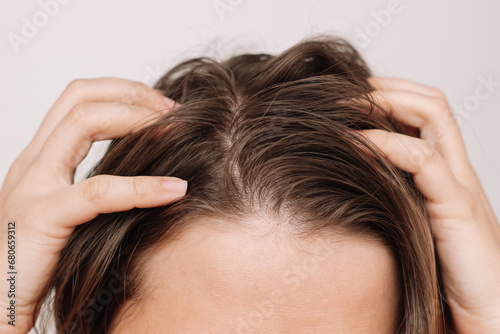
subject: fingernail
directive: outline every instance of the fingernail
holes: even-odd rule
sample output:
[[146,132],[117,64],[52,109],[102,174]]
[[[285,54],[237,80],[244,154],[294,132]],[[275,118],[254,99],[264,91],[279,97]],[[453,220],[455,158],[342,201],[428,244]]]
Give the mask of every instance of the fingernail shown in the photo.
[[173,177],[163,180],[162,183],[163,187],[167,190],[172,192],[181,193],[185,193],[187,190],[187,181],[177,178]]
[[167,107],[171,109],[175,107],[176,103],[176,102],[166,97],[163,97],[164,102]]

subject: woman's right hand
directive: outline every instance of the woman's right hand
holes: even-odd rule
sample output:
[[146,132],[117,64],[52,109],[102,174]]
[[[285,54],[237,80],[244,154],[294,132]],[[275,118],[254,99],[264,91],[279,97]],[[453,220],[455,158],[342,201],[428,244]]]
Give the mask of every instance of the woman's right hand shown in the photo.
[[169,111],[176,104],[171,100],[167,99],[158,91],[138,82],[109,78],[76,80],[68,86],[50,110],[33,139],[11,166],[0,193],[0,269],[2,273],[0,284],[1,333],[27,333],[33,325],[36,301],[52,275],[62,250],[75,227],[92,219],[99,214],[129,210],[135,207],[145,208],[165,205],[184,195],[187,187],[186,181],[171,177],[154,177],[148,176],[126,177],[101,175],[73,184],[73,176],[75,168],[87,154],[93,141],[117,138],[135,131]]

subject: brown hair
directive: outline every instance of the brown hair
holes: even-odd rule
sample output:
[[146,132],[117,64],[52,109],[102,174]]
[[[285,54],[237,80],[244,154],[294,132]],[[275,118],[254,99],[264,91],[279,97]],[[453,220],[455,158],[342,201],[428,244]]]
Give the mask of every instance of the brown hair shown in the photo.
[[61,256],[56,272],[40,302],[52,292],[52,308],[58,333],[103,333],[108,331],[114,316],[125,300],[140,297],[141,272],[138,260],[180,231],[194,217],[239,217],[251,215],[257,210],[264,210],[268,215],[293,217],[287,222],[296,233],[318,232],[334,228],[379,239],[391,248],[396,256],[401,278],[401,304],[403,315],[400,330],[406,333],[444,333],[446,324],[432,237],[422,198],[409,175],[397,169],[372,145],[352,130],[377,128],[389,131],[403,131],[402,126],[376,105],[370,95],[372,89],[367,80],[371,73],[353,46],[340,39],[324,38],[302,42],[277,56],[262,54],[244,54],[219,62],[205,58],[189,60],[173,68],[155,86],[181,105],[161,120],[136,133],[114,141],[92,174],[177,176],[189,182],[187,195],[175,203],[162,207],[100,215],[91,221],[76,228]]

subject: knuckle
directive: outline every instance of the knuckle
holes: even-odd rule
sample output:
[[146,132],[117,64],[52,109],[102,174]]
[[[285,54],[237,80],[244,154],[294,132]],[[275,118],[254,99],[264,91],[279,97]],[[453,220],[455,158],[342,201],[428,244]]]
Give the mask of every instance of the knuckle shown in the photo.
[[80,132],[84,134],[88,138],[92,140],[96,139],[98,135],[106,132],[113,124],[112,116],[111,118],[106,115],[99,116],[95,109],[98,108],[91,103],[82,103],[74,106],[70,111],[67,116],[68,120],[67,121]]
[[438,116],[442,118],[448,118],[452,113],[451,109],[446,99],[436,98],[434,102],[435,104],[436,111]]
[[85,79],[78,78],[73,80],[67,85],[66,90],[66,92],[71,93],[73,94],[78,92],[86,86],[88,81],[89,80]]
[[442,90],[438,88],[433,87],[431,88],[433,95],[442,100],[446,101],[446,99],[447,99],[445,94]]
[[111,115],[115,118],[125,118],[133,111],[134,107],[134,106],[128,104],[117,102],[113,102],[109,104],[109,109],[110,115]]
[[439,126],[432,130],[434,141],[437,143],[443,143],[445,140],[447,136],[448,131],[447,130],[445,127],[446,126]]
[[28,157],[26,151],[23,151],[14,161],[10,167],[9,168],[7,176],[13,175],[17,175],[21,176],[20,171],[27,169],[28,165],[29,158]]
[[419,146],[419,147],[412,151],[413,155],[413,157],[417,165],[417,166],[421,167],[422,165],[432,163],[436,161],[439,157],[439,156],[436,149],[435,149],[433,145],[428,142],[424,141],[422,141],[422,142]]
[[80,126],[81,126],[82,122],[86,123],[89,117],[90,111],[89,107],[87,103],[79,103],[81,104],[76,104],[69,112],[67,115],[67,120]]
[[141,82],[134,82],[132,86],[130,94],[130,98],[132,102],[139,102],[143,101],[147,98],[150,87],[145,84]]
[[108,177],[102,175],[98,175],[88,179],[82,182],[81,191],[82,196],[86,201],[91,203],[95,203],[105,198],[108,193],[109,189],[109,181]]
[[433,98],[431,108],[432,108],[431,112],[426,115],[425,117],[428,122],[435,124],[452,124],[454,118],[453,113],[447,101],[439,98]]
[[134,195],[140,199],[141,199],[145,198],[150,190],[148,183],[144,180],[140,178],[134,178],[133,181],[133,189]]

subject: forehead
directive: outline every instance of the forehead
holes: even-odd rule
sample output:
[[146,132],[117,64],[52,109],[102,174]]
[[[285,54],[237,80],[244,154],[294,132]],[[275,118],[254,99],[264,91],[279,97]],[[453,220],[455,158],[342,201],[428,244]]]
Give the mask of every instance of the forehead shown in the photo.
[[136,326],[144,331],[145,325],[151,332],[176,333],[307,333],[329,332],[370,333],[395,333],[398,325],[399,289],[395,259],[388,247],[374,241],[343,235],[320,235],[303,238],[272,228],[255,228],[256,224],[249,228],[217,228],[217,223],[193,222],[179,239],[169,242],[145,262],[143,270],[146,290],[143,300],[131,307],[122,321],[118,333],[124,333]]

